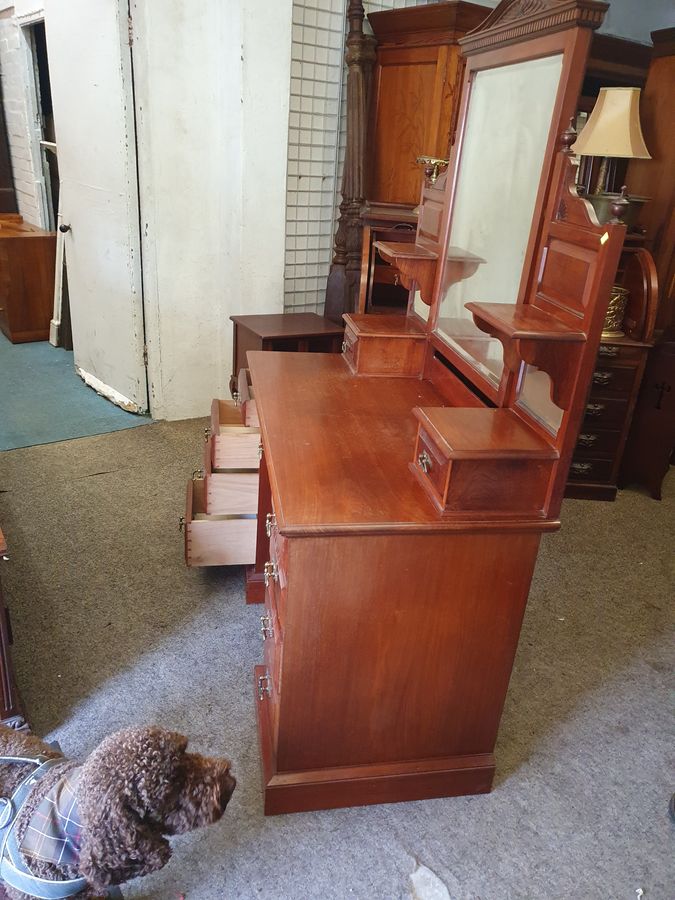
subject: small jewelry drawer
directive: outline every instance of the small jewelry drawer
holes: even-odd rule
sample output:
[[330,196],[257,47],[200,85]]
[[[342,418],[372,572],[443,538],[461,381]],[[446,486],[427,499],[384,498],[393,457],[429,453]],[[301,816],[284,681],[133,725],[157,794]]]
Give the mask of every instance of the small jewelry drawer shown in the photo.
[[251,565],[255,562],[256,550],[257,515],[239,514],[206,514],[205,480],[190,480],[187,489],[185,518],[181,519],[180,526],[184,533],[185,557],[187,566]]
[[210,461],[211,471],[231,469],[245,469],[258,470],[260,463],[261,436],[259,427],[247,427],[244,423],[242,407],[235,405],[232,401],[213,399],[211,410],[211,425],[205,432],[207,451],[205,455]]
[[347,326],[344,333],[344,337],[342,345],[342,355],[353,373],[356,371],[357,338],[353,331]]
[[446,494],[450,464],[448,457],[444,455],[424,429],[420,427],[418,433],[415,454],[414,464],[431,485],[440,504],[444,504]]
[[609,482],[612,466],[612,460],[586,459],[578,459],[575,457],[571,463],[568,477],[569,481]]

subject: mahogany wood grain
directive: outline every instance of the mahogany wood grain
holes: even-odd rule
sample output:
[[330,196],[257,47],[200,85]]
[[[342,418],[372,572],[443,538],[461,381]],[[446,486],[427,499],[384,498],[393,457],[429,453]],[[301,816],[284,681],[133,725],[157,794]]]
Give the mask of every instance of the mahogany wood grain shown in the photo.
[[0,328],[12,343],[48,340],[53,304],[56,237],[54,233],[47,232],[23,222],[19,215],[0,215],[0,312]]
[[348,315],[344,315],[346,326],[343,356],[353,374],[376,376],[401,377],[420,376],[423,368],[426,351],[426,336],[424,330],[415,319],[396,315]]
[[255,563],[246,572],[246,603],[264,603],[264,567],[268,559],[267,517],[273,513],[273,509],[267,461],[264,451],[259,461],[259,484],[256,535]]

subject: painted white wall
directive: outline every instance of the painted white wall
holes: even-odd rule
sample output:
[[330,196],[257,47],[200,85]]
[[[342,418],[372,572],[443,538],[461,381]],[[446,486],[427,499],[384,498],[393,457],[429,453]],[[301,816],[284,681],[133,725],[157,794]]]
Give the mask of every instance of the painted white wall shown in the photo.
[[152,415],[160,419],[206,415],[212,397],[227,396],[232,356],[230,314],[281,312],[283,300],[285,183],[290,73],[291,0],[204,0],[198,7],[180,0],[132,0],[145,308]]

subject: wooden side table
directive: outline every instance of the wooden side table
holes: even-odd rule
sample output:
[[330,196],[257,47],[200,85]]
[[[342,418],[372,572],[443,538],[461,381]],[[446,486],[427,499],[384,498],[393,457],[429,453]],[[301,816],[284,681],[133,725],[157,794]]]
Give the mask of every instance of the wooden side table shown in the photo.
[[343,337],[344,327],[328,319],[313,313],[290,313],[281,314],[230,316],[233,326],[233,365],[230,383],[230,390],[233,396],[237,390],[237,380],[240,369],[248,366],[246,353],[250,350],[268,350],[298,352],[340,352]]

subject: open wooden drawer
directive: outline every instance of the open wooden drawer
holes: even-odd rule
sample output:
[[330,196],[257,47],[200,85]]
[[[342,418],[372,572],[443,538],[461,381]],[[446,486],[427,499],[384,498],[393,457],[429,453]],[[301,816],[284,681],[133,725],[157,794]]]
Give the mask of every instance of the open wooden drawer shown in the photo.
[[259,426],[245,426],[244,421],[245,412],[242,406],[231,401],[214,399],[211,408],[211,425],[206,430],[206,438],[210,451],[210,466],[213,471],[224,469],[259,469],[261,439]]
[[239,373],[238,380],[238,389],[237,393],[238,403],[242,406],[244,424],[251,427],[259,427],[259,421],[252,383],[251,383],[249,370],[242,368]]
[[255,562],[256,548],[257,516],[249,514],[206,514],[205,480],[190,480],[187,487],[185,519],[181,522],[185,540],[185,558],[187,566],[246,565],[251,565]]
[[230,466],[213,468],[213,438],[208,438],[205,447],[203,472],[198,474],[203,474],[205,485],[205,495],[206,513],[211,514],[257,514],[258,504],[259,470],[259,460],[256,452],[255,467]]

